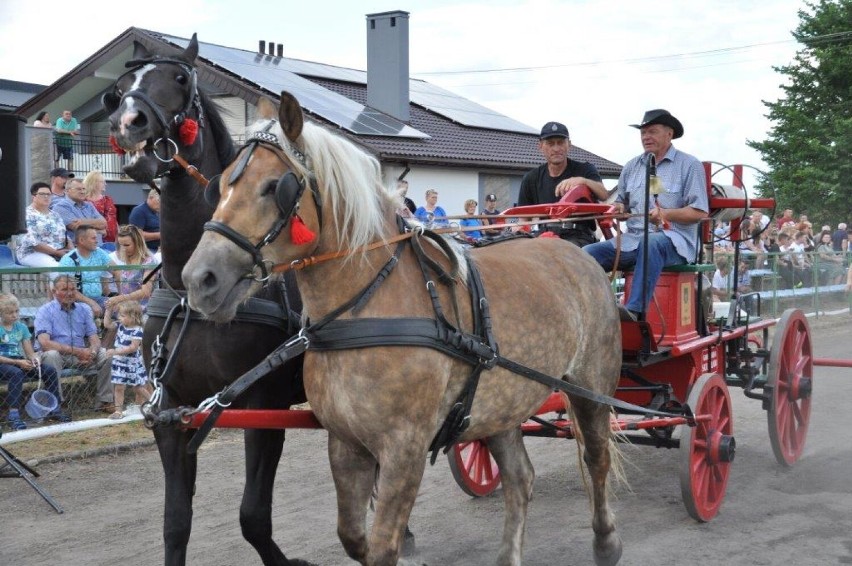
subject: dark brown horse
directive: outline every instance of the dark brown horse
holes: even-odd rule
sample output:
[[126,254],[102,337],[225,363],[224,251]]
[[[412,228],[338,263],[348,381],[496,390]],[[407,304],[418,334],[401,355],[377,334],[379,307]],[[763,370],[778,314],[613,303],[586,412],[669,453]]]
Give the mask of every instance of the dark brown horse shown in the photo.
[[[214,211],[203,199],[203,187],[170,158],[176,152],[208,177],[218,174],[234,155],[234,146],[218,110],[198,87],[194,64],[199,49],[195,35],[185,50],[172,54],[153,54],[137,42],[128,72],[116,81],[114,91],[104,96],[104,104],[110,113],[111,133],[119,147],[131,154],[131,161],[124,171],[139,182],[148,182],[162,176],[160,219],[164,282],[173,289],[182,290],[181,271],[201,237],[203,225]],[[254,288],[258,297],[273,298],[277,303],[251,301],[252,308],[273,322],[274,326],[253,322],[216,325],[199,319],[191,322],[175,357],[169,361],[173,368],[164,378],[164,409],[197,405],[257,363],[287,337],[286,312],[280,306],[282,295],[273,287]],[[273,484],[285,437],[283,430],[249,430],[245,431],[246,483],[239,518],[245,538],[255,547],[265,565],[306,564],[302,561],[289,561],[272,539],[271,510]],[[165,474],[164,538],[166,565],[185,565],[192,520],[192,500],[195,489],[197,455],[187,453],[187,443],[195,432],[172,425],[158,425],[153,428]],[[300,376],[300,360],[295,360],[252,387],[242,405],[252,408],[286,408],[303,398]],[[163,288],[152,297],[144,335],[144,351],[150,364],[150,344],[162,330],[170,304],[177,301],[176,294]],[[168,336],[167,350],[173,352],[181,320]],[[301,308],[294,284],[288,289],[291,308]],[[193,137],[193,124],[199,127]]]
[[[471,304],[463,258],[418,234],[404,242],[395,264],[398,200],[382,187],[379,163],[347,141],[305,121],[298,103],[289,93],[282,93],[277,125],[272,104],[261,104],[256,128],[276,134],[280,144],[263,143],[244,149],[223,173],[212,232],[207,232],[182,273],[192,306],[219,323],[233,318],[237,304],[257,286],[246,274],[256,268],[251,246],[268,262],[282,265],[314,255],[298,273],[305,314],[314,324],[338,310],[337,323],[351,323],[378,333],[399,319],[428,322],[436,318],[433,290],[459,328],[473,329],[480,301]],[[310,344],[305,356],[304,379],[310,405],[329,432],[329,456],[338,498],[338,532],[347,554],[364,565],[397,565],[400,542],[423,475],[426,451],[471,376],[471,364],[435,349],[400,344],[328,349]],[[478,270],[490,310],[492,328],[501,356],[599,393],[612,394],[618,380],[621,356],[620,329],[616,307],[602,269],[577,247],[557,239],[523,239],[470,251],[473,266]],[[506,514],[498,565],[520,565],[526,513],[534,476],[518,426],[546,400],[550,389],[497,366],[481,373],[467,429],[458,440],[486,438],[503,478]],[[591,476],[595,562],[612,565],[621,557],[621,543],[607,499],[611,438],[608,407],[569,394],[575,419],[584,441],[584,459]],[[371,532],[366,533],[365,518],[377,463],[380,469],[376,512]],[[339,309],[368,288],[357,309]],[[414,246],[420,246],[433,267],[423,268]],[[317,235],[306,239],[301,222]],[[285,223],[279,235],[268,228]],[[378,271],[383,270],[384,283],[376,284]]]

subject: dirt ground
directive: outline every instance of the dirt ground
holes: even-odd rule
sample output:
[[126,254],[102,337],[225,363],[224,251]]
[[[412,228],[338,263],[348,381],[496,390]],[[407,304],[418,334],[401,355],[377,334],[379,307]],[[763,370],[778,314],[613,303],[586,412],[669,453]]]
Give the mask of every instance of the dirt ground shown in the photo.
[[[614,509],[624,543],[623,565],[699,565],[852,564],[852,432],[845,419],[852,392],[852,369],[816,368],[813,406],[808,441],[803,457],[792,469],[783,469],[775,462],[767,435],[766,416],[759,402],[746,399],[738,389],[732,390],[737,448],[726,497],[719,515],[710,523],[698,524],[684,510],[679,483],[679,451],[633,446],[624,447],[630,489],[619,487]],[[141,446],[131,451],[39,464],[39,483],[66,509],[58,515],[21,479],[0,480],[0,566],[79,566],[146,565],[162,562],[162,472],[154,446]],[[274,512],[275,538],[287,555],[330,566],[350,564],[335,535],[335,499],[325,454],[325,435],[322,431],[290,430],[276,485]],[[526,534],[524,561],[525,565],[592,564],[589,510],[578,474],[574,441],[529,438],[525,439],[537,474]],[[427,468],[410,525],[417,536],[418,562],[434,565],[487,565],[495,562],[502,522],[502,492],[477,500],[464,495],[456,486],[444,460]],[[189,564],[220,566],[260,563],[253,549],[241,538],[237,511],[244,481],[241,434],[219,430],[201,450]],[[817,357],[852,357],[852,318],[845,316],[830,324],[818,324],[812,335]]]

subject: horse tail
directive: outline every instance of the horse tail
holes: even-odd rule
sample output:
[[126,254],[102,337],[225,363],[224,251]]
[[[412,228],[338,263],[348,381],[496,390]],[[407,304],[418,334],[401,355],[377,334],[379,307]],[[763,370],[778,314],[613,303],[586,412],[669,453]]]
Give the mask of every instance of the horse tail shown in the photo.
[[[607,444],[607,449],[609,453],[610,466],[609,475],[614,481],[607,481],[607,496],[616,496],[614,485],[624,486],[628,491],[632,491],[625,472],[626,458],[619,445],[624,436],[617,425],[615,412],[611,410],[610,415],[611,428]],[[578,465],[584,489],[588,497],[590,506],[592,506],[592,492],[589,482],[588,469],[583,457],[585,446],[584,433],[574,412],[568,394],[559,391],[573,426],[574,437],[576,442]]]

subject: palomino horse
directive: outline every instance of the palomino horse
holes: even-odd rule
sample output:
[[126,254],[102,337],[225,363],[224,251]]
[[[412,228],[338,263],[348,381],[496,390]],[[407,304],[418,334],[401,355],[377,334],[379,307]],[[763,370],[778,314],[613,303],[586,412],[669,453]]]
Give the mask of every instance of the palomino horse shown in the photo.
[[[381,184],[379,163],[344,139],[307,122],[296,99],[284,92],[276,123],[274,109],[269,103],[259,105],[258,136],[221,175],[219,202],[212,222],[182,274],[192,306],[216,322],[230,321],[239,302],[256,287],[250,276],[259,254],[267,265],[305,267],[296,273],[309,323],[305,331],[304,383],[311,406],[329,433],[329,456],[338,499],[338,533],[348,555],[365,565],[397,565],[400,542],[424,472],[426,454],[434,437],[468,385],[476,362],[421,345],[404,324],[420,328],[442,326],[449,338],[484,354],[466,431],[439,444],[485,438],[501,470],[507,514],[497,564],[520,565],[526,513],[534,476],[518,426],[546,399],[551,389],[490,363],[486,339],[476,341],[453,330],[480,327],[499,344],[499,356],[607,396],[614,392],[620,369],[620,329],[617,309],[602,269],[577,247],[557,239],[521,239],[470,251],[471,265],[453,269],[461,254],[418,230],[401,235],[395,210],[401,205]],[[574,415],[584,441],[584,459],[591,476],[595,562],[615,565],[621,556],[621,543],[606,496],[611,444],[609,407],[569,394]],[[377,506],[371,533],[366,534],[365,517],[378,463],[379,470]],[[485,296],[471,302],[468,290],[483,287]],[[382,335],[387,341],[366,342],[363,334]],[[336,348],[334,334],[350,347]],[[475,314],[490,310],[490,319]],[[316,235],[312,240],[305,232],[305,226]]]
[[[236,153],[226,126],[214,104],[197,88],[194,64],[199,49],[195,34],[185,52],[170,55],[152,54],[137,42],[128,72],[116,81],[114,91],[104,97],[116,146],[134,154],[125,172],[138,181],[149,182],[162,175],[160,216],[164,282],[172,289],[183,289],[180,272],[201,237],[203,225],[214,211],[203,199],[203,188],[176,163],[162,161],[177,152],[207,177],[218,174]],[[165,348],[174,354],[168,362],[172,369],[164,377],[164,410],[186,405],[194,406],[226,386],[233,379],[256,364],[287,337],[287,313],[280,307],[281,289],[254,289],[259,295],[276,299],[276,303],[251,299],[255,322],[242,322],[220,327],[199,319],[190,323],[176,352],[177,331],[170,333]],[[273,484],[284,441],[284,430],[245,430],[246,482],[239,516],[244,536],[256,549],[265,565],[305,564],[300,561],[289,561],[272,539],[271,510]],[[196,454],[187,453],[187,444],[194,433],[172,424],[159,424],[153,428],[165,474],[164,536],[166,565],[185,565],[191,526],[197,464]],[[286,408],[303,398],[299,360],[295,360],[249,390],[244,405],[253,408]],[[161,331],[171,304],[178,302],[176,292],[158,289],[152,298],[144,334],[144,351],[149,364],[151,343]],[[294,283],[288,291],[292,309],[301,309]],[[267,319],[276,321],[274,326],[257,322]]]

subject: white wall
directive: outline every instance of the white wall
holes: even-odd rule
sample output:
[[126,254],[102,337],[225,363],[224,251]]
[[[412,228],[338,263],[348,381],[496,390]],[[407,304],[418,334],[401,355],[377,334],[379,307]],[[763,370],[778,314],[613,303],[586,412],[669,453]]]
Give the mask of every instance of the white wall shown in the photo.
[[[470,169],[431,167],[413,167],[405,177],[409,184],[408,197],[412,199],[418,207],[425,204],[425,192],[428,188],[437,190],[439,194],[438,203],[449,215],[459,215],[464,214],[463,205],[464,201],[471,198],[480,202],[479,187],[479,176],[478,171]],[[385,187],[395,188],[397,179],[405,168],[397,165],[387,165],[382,168]]]

